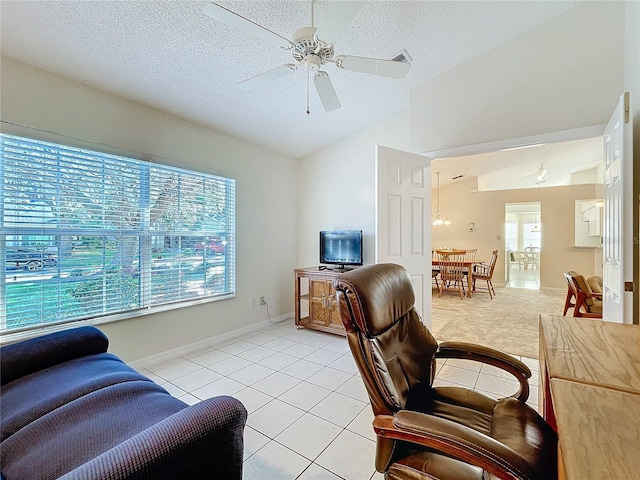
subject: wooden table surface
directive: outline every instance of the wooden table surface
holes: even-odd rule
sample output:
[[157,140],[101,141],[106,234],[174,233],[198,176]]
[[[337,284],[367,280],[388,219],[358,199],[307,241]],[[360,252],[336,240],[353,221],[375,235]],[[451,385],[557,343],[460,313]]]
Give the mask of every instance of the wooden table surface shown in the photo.
[[550,381],[557,424],[562,464],[560,477],[569,480],[609,479],[614,480],[633,479],[640,478],[640,395],[602,387],[554,378]]
[[634,393],[640,393],[640,326],[624,324],[584,318],[565,317],[552,315],[541,315],[540,326],[540,341],[549,377],[569,380]]

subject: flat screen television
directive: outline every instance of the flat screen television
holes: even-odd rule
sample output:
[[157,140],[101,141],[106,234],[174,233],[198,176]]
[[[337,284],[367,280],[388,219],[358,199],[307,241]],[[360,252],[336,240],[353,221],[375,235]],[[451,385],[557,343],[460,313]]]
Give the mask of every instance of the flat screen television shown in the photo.
[[363,237],[362,230],[341,230],[337,231],[320,231],[319,253],[321,264],[336,265],[338,269],[344,269],[350,266],[358,266],[363,264]]

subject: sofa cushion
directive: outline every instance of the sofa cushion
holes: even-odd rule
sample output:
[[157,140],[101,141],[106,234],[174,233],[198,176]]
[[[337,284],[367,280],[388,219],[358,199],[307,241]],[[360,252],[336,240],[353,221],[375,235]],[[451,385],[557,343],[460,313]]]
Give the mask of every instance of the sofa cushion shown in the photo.
[[57,332],[2,346],[0,350],[0,383],[4,385],[26,375],[84,356],[102,353],[106,352],[108,347],[108,339],[100,330],[91,326],[85,326]]
[[2,401],[0,405],[0,415],[2,419],[1,440],[3,441],[31,422],[69,402],[100,389],[123,382],[138,381],[152,382],[128,366],[112,354],[104,353],[79,358],[59,364],[34,374],[22,377],[7,384],[2,387]]
[[185,403],[169,395],[163,388],[148,380],[139,380],[110,385],[77,398],[55,409],[26,425],[18,432],[2,442],[2,473],[7,479],[16,478],[47,480],[59,477],[179,411],[188,407]]
[[603,291],[603,281],[601,276],[592,276],[587,279],[587,283],[593,293],[602,293]]

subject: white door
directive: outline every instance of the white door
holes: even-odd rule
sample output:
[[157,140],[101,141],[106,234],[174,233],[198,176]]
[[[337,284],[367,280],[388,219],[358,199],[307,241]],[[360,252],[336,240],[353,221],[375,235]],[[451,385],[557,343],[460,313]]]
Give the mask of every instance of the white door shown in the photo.
[[376,242],[375,247],[376,263],[395,263],[404,266],[412,277],[416,301],[415,306],[427,327],[431,328],[431,237],[430,232],[431,220],[431,189],[430,158],[377,145],[376,152]]
[[625,93],[621,98],[604,132],[604,188],[603,263],[603,320],[625,323],[632,323],[632,292],[625,292],[625,282],[632,282],[632,242],[624,240],[632,238],[632,182],[631,122],[629,114],[629,94]]

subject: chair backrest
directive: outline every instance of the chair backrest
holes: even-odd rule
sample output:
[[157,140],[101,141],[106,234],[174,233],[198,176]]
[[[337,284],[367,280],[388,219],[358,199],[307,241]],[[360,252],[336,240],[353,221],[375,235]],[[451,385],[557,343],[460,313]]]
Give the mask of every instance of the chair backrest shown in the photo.
[[493,273],[496,265],[499,252],[498,250],[494,250],[492,253],[490,264],[489,278],[492,278]]
[[435,375],[435,356],[438,346],[437,342],[422,322],[414,306],[415,299],[411,277],[403,267],[393,264],[378,264],[360,267],[337,277],[334,282],[337,294],[339,312],[347,333],[348,343],[367,390],[375,415],[391,414],[412,404],[412,398],[423,397],[425,389],[430,389]]
[[464,255],[464,259],[467,261],[475,261],[477,252],[477,249],[466,249]]
[[440,275],[441,279],[447,281],[454,281],[464,279],[464,273],[467,270],[464,264],[465,253],[452,253],[438,252],[438,256]]
[[[577,289],[584,293],[589,294],[594,293],[588,283],[584,276],[575,272],[574,272],[573,278]],[[592,297],[587,297],[583,302],[587,305],[587,309],[595,303]]]
[[575,298],[578,294],[576,286],[573,275],[577,272],[571,271],[567,272],[562,273],[567,281],[568,289],[572,293]]

